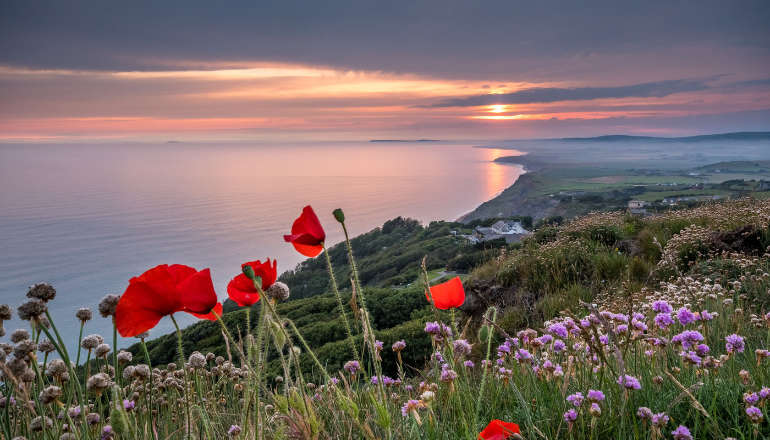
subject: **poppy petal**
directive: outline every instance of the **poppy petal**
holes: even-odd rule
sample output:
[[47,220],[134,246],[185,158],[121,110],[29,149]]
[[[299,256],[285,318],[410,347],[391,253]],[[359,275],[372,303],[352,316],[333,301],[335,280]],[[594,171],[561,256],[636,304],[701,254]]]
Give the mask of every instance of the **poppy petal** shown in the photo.
[[308,257],[312,258],[318,256],[323,250],[323,246],[319,245],[309,245],[293,242],[292,244],[297,251],[301,254]]
[[520,430],[518,424],[503,421],[498,419],[493,419],[479,434],[477,439],[490,440],[505,440],[509,438],[514,434],[519,434]]
[[254,287],[252,281],[244,274],[239,274],[228,283],[227,290],[229,298],[236,302],[240,307],[250,306],[256,303],[260,300],[260,296]]
[[198,318],[213,321],[217,321],[217,316],[221,317],[223,314],[223,308],[222,303],[218,302],[215,306],[209,313],[203,314],[187,311]]
[[322,227],[313,209],[308,204],[303,210],[300,216],[294,222],[291,229],[291,234],[284,236],[284,240],[293,244],[296,250],[303,255],[310,257],[315,257],[322,251],[324,242],[326,238],[325,232]]
[[114,317],[117,330],[124,337],[132,337],[149,330],[155,326],[159,322],[161,318],[167,314],[173,313],[173,310],[169,308],[164,309],[158,308],[159,304],[156,300],[161,298],[156,296],[155,292],[146,282],[136,281],[129,284],[129,286],[122,296],[116,308]]
[[430,303],[431,299],[435,307],[439,309],[444,310],[461,306],[464,302],[465,298],[465,292],[461,281],[459,277],[455,277],[446,282],[430,287],[430,296],[426,291],[426,297]]
[[217,304],[217,297],[213,285],[209,269],[204,269],[189,276],[180,283],[177,287],[185,310],[197,313],[207,313]]

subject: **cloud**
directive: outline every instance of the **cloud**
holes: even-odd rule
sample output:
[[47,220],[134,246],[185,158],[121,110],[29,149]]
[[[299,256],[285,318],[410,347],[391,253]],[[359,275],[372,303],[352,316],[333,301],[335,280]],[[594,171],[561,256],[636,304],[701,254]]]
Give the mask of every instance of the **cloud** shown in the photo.
[[676,93],[700,91],[710,88],[703,80],[678,79],[644,83],[622,86],[596,87],[562,88],[527,88],[510,93],[478,95],[444,100],[437,103],[425,106],[429,108],[452,107],[471,107],[498,104],[518,104],[547,103],[565,101],[576,101],[611,98],[625,98],[634,97],[649,98],[653,97],[660,98]]

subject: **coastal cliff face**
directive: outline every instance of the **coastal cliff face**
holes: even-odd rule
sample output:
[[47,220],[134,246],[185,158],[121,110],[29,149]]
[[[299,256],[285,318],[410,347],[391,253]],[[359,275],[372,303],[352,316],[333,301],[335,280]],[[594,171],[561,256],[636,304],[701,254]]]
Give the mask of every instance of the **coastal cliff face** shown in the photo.
[[539,175],[532,173],[528,173],[520,176],[516,182],[494,198],[480,205],[473,211],[461,217],[459,221],[467,223],[474,220],[499,217],[524,216],[529,216],[537,220],[553,215],[556,211],[559,202],[551,197],[535,194],[538,184]]

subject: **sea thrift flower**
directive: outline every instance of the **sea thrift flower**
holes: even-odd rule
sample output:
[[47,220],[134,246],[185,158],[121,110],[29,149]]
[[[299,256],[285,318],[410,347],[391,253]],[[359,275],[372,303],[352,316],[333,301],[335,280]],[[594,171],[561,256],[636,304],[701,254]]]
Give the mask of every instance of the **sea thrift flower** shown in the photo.
[[[247,276],[246,273],[240,273],[229,282],[227,288],[228,296],[241,307],[249,307],[261,300],[259,292],[254,285],[254,281]],[[264,293],[276,282],[277,274],[277,261],[271,261],[269,257],[264,263],[258,260],[242,264],[242,268],[250,267],[255,277],[261,278],[261,288]]]
[[123,406],[126,411],[130,411],[134,409],[135,407],[135,402],[131,400],[124,399],[123,402]]
[[418,400],[410,399],[402,406],[401,411],[403,417],[408,417],[410,413],[414,416],[419,425],[421,424],[421,420],[419,415],[418,410],[425,407],[424,403]]
[[463,364],[466,368],[473,368],[475,366],[474,362],[470,360],[465,360]]
[[228,430],[228,435],[232,437],[234,437],[240,434],[241,432],[241,427],[237,425],[231,425],[229,429]]
[[692,440],[693,438],[688,428],[682,425],[678,425],[680,426],[673,431],[672,430],[672,435],[675,440]]
[[531,354],[528,350],[524,349],[521,349],[517,350],[514,356],[517,361],[521,362],[532,359],[532,355]]
[[601,408],[597,403],[592,403],[589,409],[589,413],[593,416],[595,417],[599,417],[602,413]]
[[301,254],[311,258],[320,254],[323,249],[326,235],[312,207],[308,205],[304,207],[302,213],[294,222],[291,228],[291,234],[284,236],[284,240],[291,243],[297,251]]
[[549,325],[548,331],[554,335],[560,338],[564,339],[568,337],[568,333],[566,328],[564,325],[560,324],[554,324],[550,326]]
[[440,380],[443,382],[450,383],[457,379],[457,374],[454,370],[450,369],[443,369],[442,367],[442,371],[440,376]]
[[406,344],[404,340],[399,340],[401,341],[397,341],[392,344],[392,350],[395,352],[399,352],[406,348]]
[[743,398],[744,402],[750,405],[753,405],[757,403],[760,399],[759,395],[757,393],[753,392],[751,393],[744,393]]
[[656,325],[661,329],[665,330],[669,326],[673,324],[673,320],[670,315],[671,314],[665,313],[660,313],[655,316],[654,321]]
[[587,397],[589,401],[598,402],[604,401],[605,400],[605,396],[603,392],[599,390],[589,390],[587,394]]
[[76,313],[76,318],[83,323],[84,323],[91,320],[92,318],[92,313],[90,309],[88,308],[80,308]]
[[726,349],[728,353],[735,353],[733,352],[741,353],[744,351],[745,347],[744,341],[742,337],[736,334],[731,334],[725,338],[726,342]]
[[462,355],[469,355],[472,349],[472,345],[468,341],[464,339],[459,339],[454,342],[453,346],[455,354]]
[[46,283],[38,283],[29,287],[29,289],[26,295],[28,298],[32,298],[37,299],[41,301],[46,302],[50,301],[54,299],[56,295],[56,290],[50,284]]
[[576,407],[580,407],[582,405],[584,398],[583,394],[579,392],[577,392],[568,396],[567,395],[566,401],[571,403],[572,405]]
[[752,405],[752,406],[747,407],[745,411],[747,415],[754,424],[757,424],[761,422],[763,418],[763,414],[760,409]]
[[763,400],[770,399],[770,388],[766,387],[763,387],[759,392],[759,397],[763,399]]
[[687,325],[691,323],[696,321],[696,317],[694,313],[692,313],[689,309],[685,307],[681,307],[677,312],[677,318],[681,325]]
[[577,418],[578,415],[576,410],[574,409],[569,409],[571,410],[566,411],[563,415],[564,420],[571,426],[572,422],[573,424]]
[[706,310],[702,310],[700,314],[700,320],[703,321],[711,321],[715,316],[714,314]]
[[552,345],[552,348],[555,353],[559,353],[565,350],[566,349],[566,345],[562,340],[558,339],[555,339]]
[[652,310],[656,312],[657,313],[664,313],[668,314],[672,312],[673,309],[671,307],[666,301],[658,300],[652,304]]
[[637,390],[641,389],[641,385],[638,379],[632,376],[628,375],[623,376],[619,377],[617,383],[627,389]]
[[669,417],[666,413],[660,412],[662,413],[657,413],[653,415],[651,419],[653,426],[660,427],[667,425],[669,421]]
[[199,317],[206,317],[218,304],[209,269],[198,271],[192,267],[181,265],[161,265],[147,271],[141,275],[130,280],[129,285],[116,306],[114,318],[118,332],[125,337],[135,336],[152,328],[165,316],[178,312],[187,312]]
[[359,371],[360,371],[360,365],[358,361],[356,360],[353,360],[346,362],[343,367],[344,371],[345,369],[349,374],[354,375]]
[[432,302],[435,307],[442,310],[459,307],[465,302],[465,292],[461,281],[459,277],[454,277],[448,281],[429,288],[429,292],[425,292],[428,302]]
[[510,438],[515,434],[520,434],[520,427],[516,424],[503,421],[498,419],[493,419],[479,434],[477,439],[490,440],[505,440]]
[[651,410],[647,407],[639,407],[636,413],[638,418],[645,420],[651,419],[653,414]]

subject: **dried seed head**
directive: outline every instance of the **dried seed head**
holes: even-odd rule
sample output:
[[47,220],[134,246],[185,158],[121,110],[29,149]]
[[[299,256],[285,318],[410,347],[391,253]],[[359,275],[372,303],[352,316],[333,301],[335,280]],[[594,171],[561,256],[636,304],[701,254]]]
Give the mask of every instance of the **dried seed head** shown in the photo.
[[268,296],[276,301],[283,301],[287,300],[290,296],[290,292],[289,288],[284,282],[276,281],[267,289],[266,293]]
[[150,377],[150,369],[148,365],[144,364],[139,364],[134,367],[134,377],[138,378],[139,379],[146,379]]
[[28,321],[31,320],[36,320],[48,310],[46,304],[41,301],[36,299],[32,299],[24,303],[17,308],[17,312],[20,319]]
[[38,350],[42,353],[43,353],[47,354],[52,352],[55,351],[55,347],[53,343],[49,340],[45,339],[39,343],[38,346]]
[[99,358],[106,357],[109,352],[110,352],[110,347],[107,343],[102,343],[97,346],[95,350],[95,356]]
[[24,340],[30,339],[30,335],[28,331],[24,329],[17,329],[12,332],[10,337],[11,341],[11,342],[16,343],[20,342]]
[[76,313],[76,318],[83,323],[84,323],[91,320],[92,318],[92,311],[88,308],[80,308]]
[[62,396],[62,391],[60,387],[56,386],[48,386],[41,391],[39,395],[39,400],[43,405],[47,405],[52,403],[58,400],[58,398]]
[[88,413],[86,416],[86,421],[88,425],[94,425],[99,423],[100,421],[100,415],[97,413]]
[[40,283],[31,285],[27,293],[27,297],[37,299],[46,302],[50,301],[54,299],[56,295],[56,291],[50,284],[44,283]]
[[38,416],[33,419],[30,424],[30,429],[34,432],[41,432],[44,428],[49,428],[53,426],[53,420],[46,416],[47,417]]
[[64,361],[60,359],[54,359],[48,364],[46,372],[52,376],[60,376],[68,370]]
[[133,356],[131,352],[129,352],[121,350],[122,351],[118,352],[117,358],[119,363],[124,364],[130,363],[132,360]]
[[198,369],[202,369],[206,367],[206,360],[205,356],[200,353],[196,351],[191,354],[189,358],[189,364],[191,368]]
[[113,316],[118,303],[120,299],[120,296],[115,294],[108,294],[101,300],[98,306],[98,309],[101,316],[107,318]]
[[86,336],[81,343],[82,348],[88,350],[92,350],[96,348],[96,347],[104,342],[103,338],[100,335],[94,334]]
[[37,344],[30,340],[24,340],[17,343],[14,347],[13,353],[16,358],[23,359],[27,357],[35,352],[37,348]]
[[87,382],[86,387],[88,391],[93,392],[98,395],[105,389],[109,387],[111,383],[109,376],[105,373],[97,373],[88,378]]
[[13,376],[17,378],[21,378],[28,369],[28,364],[25,359],[15,357],[5,364],[10,371]]
[[6,304],[2,304],[1,306],[0,304],[0,321],[10,320],[12,318],[12,314],[10,306]]

